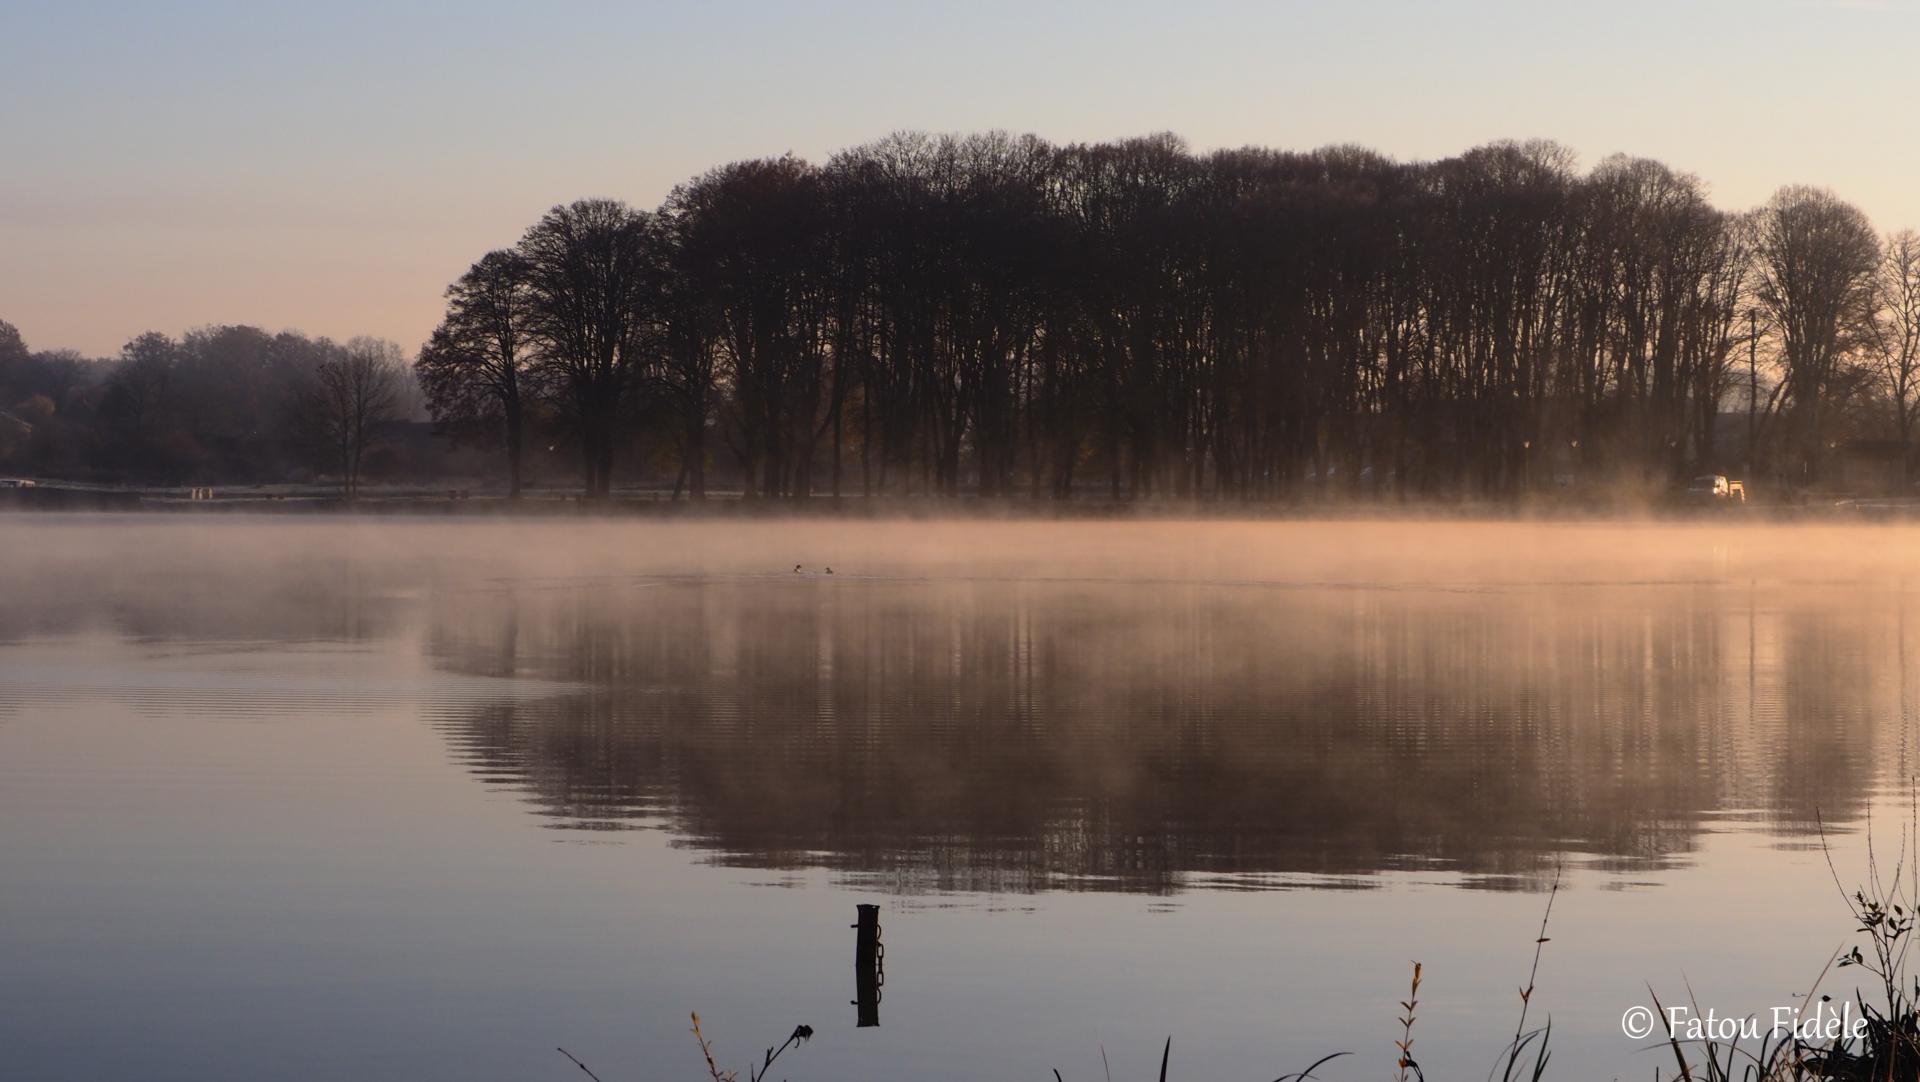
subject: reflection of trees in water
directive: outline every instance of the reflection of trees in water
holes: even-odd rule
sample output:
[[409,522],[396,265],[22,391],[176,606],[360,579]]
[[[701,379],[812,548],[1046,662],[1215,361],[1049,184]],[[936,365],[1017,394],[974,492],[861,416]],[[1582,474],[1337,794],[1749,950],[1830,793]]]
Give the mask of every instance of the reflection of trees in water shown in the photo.
[[1786,833],[1859,814],[1874,771],[1872,736],[1896,710],[1885,692],[1897,678],[1877,618],[1834,606],[1748,610],[1743,594],[1680,587],[1649,595],[1297,592],[1191,587],[918,586],[796,583],[702,584],[436,602],[429,647],[458,670],[581,680],[593,690],[550,700],[497,705],[448,721],[449,735],[476,774],[514,783],[560,825],[609,828],[654,819],[718,860],[768,867],[825,866],[904,888],[1013,889],[1068,886],[1171,890],[1179,873],[1353,875],[1389,869],[1443,868],[1525,882],[1568,850],[1624,870],[1657,866],[1689,851],[1708,818],[1751,813]]
[[0,644],[103,630],[138,640],[284,643],[305,640],[361,641],[391,635],[403,608],[404,593],[415,585],[398,572],[370,569],[345,557],[319,555],[276,561],[268,554],[223,563],[194,558],[191,553],[159,553],[142,559],[60,564],[30,574],[25,568],[0,573]]

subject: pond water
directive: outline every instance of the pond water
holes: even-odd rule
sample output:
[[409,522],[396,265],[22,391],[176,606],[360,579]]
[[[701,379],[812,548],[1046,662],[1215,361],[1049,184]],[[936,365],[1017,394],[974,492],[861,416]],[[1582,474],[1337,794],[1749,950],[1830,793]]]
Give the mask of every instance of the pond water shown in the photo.
[[[1415,1050],[1429,1078],[1482,1077],[1514,1030],[1550,885],[1559,880],[1528,1026],[1552,1019],[1556,1078],[1649,1077],[1672,1064],[1620,1032],[1621,1013],[1656,991],[1737,1015],[1796,1003],[1852,929],[1833,881],[1864,876],[1869,822],[1886,859],[1909,820],[1920,621],[1920,531],[1882,527],[1238,522],[492,521],[205,516],[0,516],[0,1077],[31,1079],[572,1079],[561,1045],[607,1080],[704,1075],[687,1015],[697,1009],[722,1065],[741,1069],[801,1023],[815,1035],[774,1067],[788,1079],[1051,1078],[1151,1077],[1169,1034],[1174,1077],[1269,1079],[1341,1050],[1326,1079],[1388,1077],[1412,961],[1424,964]],[[855,905],[879,905],[884,951],[877,1002],[856,1005]]]

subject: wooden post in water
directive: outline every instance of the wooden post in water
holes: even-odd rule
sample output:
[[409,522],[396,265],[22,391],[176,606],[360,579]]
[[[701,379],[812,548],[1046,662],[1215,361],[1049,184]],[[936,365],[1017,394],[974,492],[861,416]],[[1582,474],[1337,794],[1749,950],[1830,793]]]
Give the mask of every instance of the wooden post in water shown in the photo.
[[883,949],[880,943],[879,905],[859,904],[857,908],[856,937],[856,990],[857,1028],[878,1027],[878,1006],[881,996],[880,988],[884,980],[882,968]]

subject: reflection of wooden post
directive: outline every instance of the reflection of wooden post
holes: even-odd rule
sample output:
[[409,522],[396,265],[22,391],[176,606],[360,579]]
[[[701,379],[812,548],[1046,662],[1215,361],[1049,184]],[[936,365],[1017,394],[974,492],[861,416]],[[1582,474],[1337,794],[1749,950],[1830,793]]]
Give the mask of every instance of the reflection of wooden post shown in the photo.
[[880,965],[881,956],[879,914],[879,905],[859,904],[857,908],[856,939],[856,988],[857,1028],[877,1027],[881,984]]

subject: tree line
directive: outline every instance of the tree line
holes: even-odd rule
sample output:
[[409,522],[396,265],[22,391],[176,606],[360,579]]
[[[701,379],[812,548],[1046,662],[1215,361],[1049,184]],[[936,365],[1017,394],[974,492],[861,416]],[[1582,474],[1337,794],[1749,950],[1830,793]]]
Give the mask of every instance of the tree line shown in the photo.
[[[1699,179],[1652,160],[1614,155],[1583,173],[1568,149],[1547,141],[1492,143],[1437,162],[1401,162],[1349,145],[1302,153],[1248,147],[1197,155],[1171,134],[1071,146],[997,132],[962,136],[899,133],[813,164],[790,155],[722,165],[677,187],[656,210],[593,198],[554,207],[511,246],[487,253],[447,289],[445,314],[411,368],[440,432],[498,453],[510,492],[519,494],[530,456],[569,455],[587,496],[608,497],[618,471],[700,500],[714,484],[763,500],[833,495],[1275,499],[1309,495],[1504,496],[1571,477],[1661,486],[1700,471],[1749,473],[1790,485],[1820,485],[1846,440],[1877,439],[1910,459],[1920,405],[1920,239],[1911,230],[1880,237],[1862,212],[1824,189],[1790,185],[1747,212],[1714,208]],[[378,425],[415,386],[398,375],[398,348],[224,327],[137,338],[110,367],[0,343],[0,463],[54,404],[89,433],[77,457],[110,474],[245,471],[300,458],[353,485]]]
[[238,325],[198,328],[178,337],[147,331],[127,343],[117,358],[90,360],[72,351],[31,351],[13,325],[0,321],[0,470],[70,477],[161,484],[282,481],[326,477],[354,496],[383,428],[418,410],[419,398],[405,351],[394,343],[367,336],[340,341]]
[[1863,213],[1822,188],[1783,187],[1762,207],[1734,214],[1713,207],[1700,180],[1655,161],[1615,155],[1582,174],[1568,149],[1546,141],[1494,143],[1439,162],[1402,163],[1354,146],[1299,153],[1250,148],[1194,155],[1173,135],[1058,147],[1031,136],[901,134],[841,152],[820,166],[790,156],[725,164],[678,187],[656,211],[596,198],[553,208],[512,247],[488,253],[448,290],[448,311],[416,366],[436,419],[494,437],[514,463],[535,402],[571,434],[588,494],[607,495],[616,449],[643,432],[678,463],[675,490],[701,499],[712,467],[725,467],[749,498],[805,498],[819,493],[1267,498],[1314,490],[1437,495],[1513,493],[1552,471],[1594,470],[1660,484],[1704,468],[1749,469],[1793,483],[1815,483],[1839,438],[1879,434],[1912,444],[1920,355],[1920,239],[1908,231],[1880,240]]

